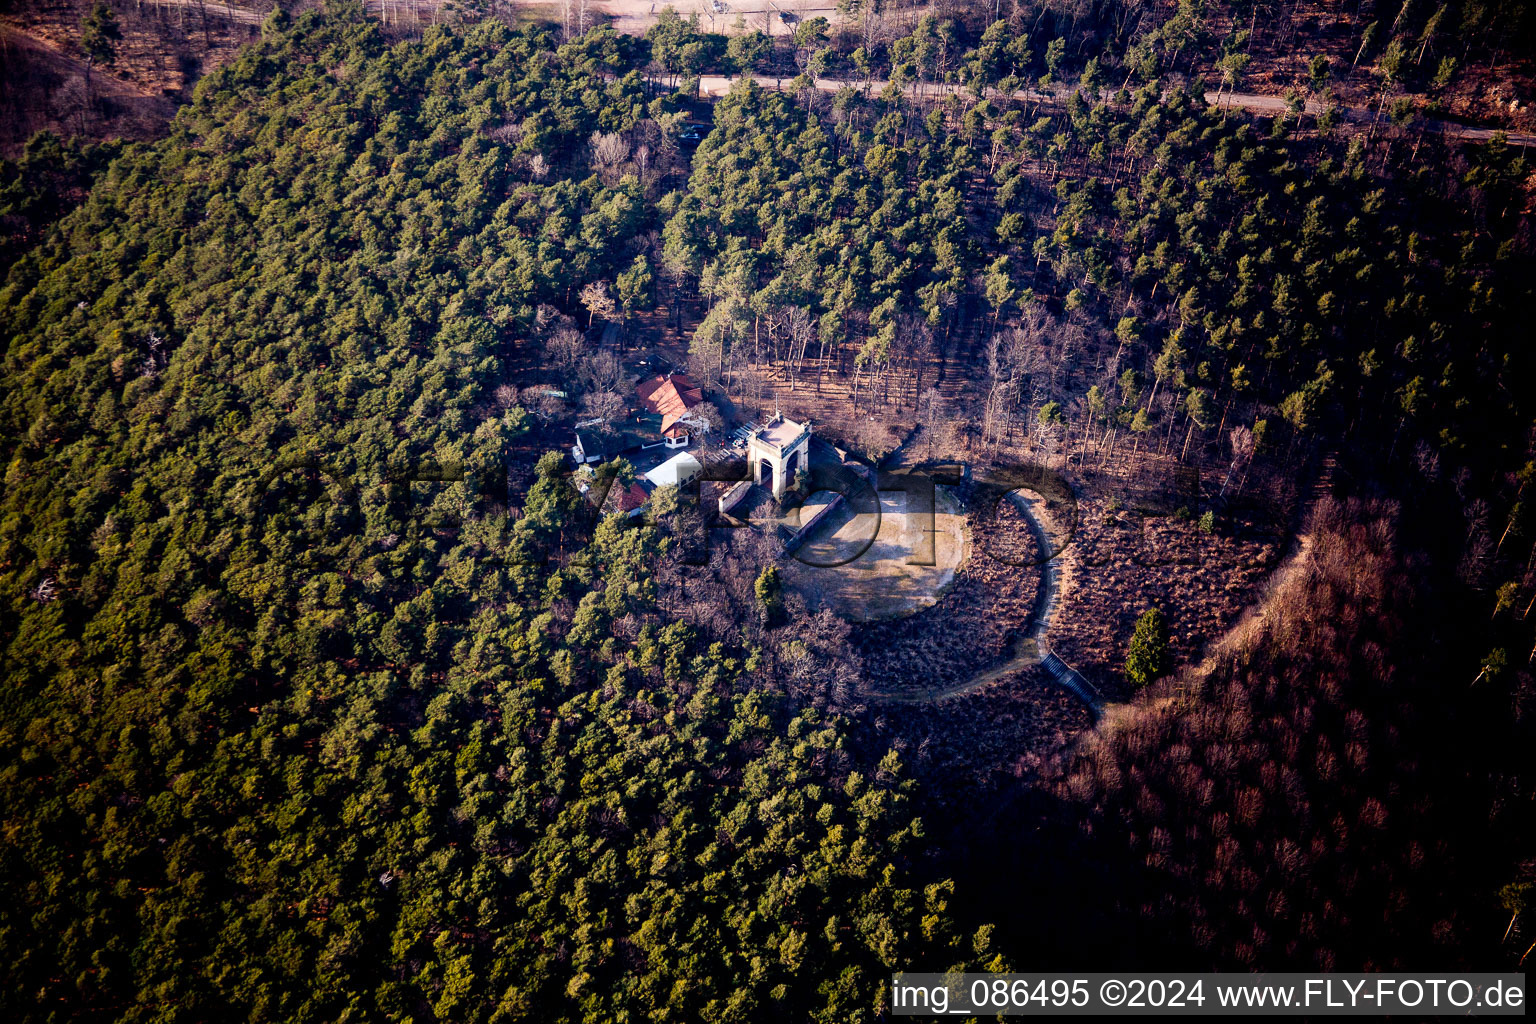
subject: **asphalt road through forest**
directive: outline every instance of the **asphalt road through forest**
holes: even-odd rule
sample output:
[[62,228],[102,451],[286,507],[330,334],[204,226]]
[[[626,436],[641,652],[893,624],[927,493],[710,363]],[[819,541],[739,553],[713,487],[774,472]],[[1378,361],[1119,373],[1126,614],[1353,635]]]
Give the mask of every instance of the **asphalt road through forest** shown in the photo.
[[[1277,114],[1290,109],[1284,97],[1241,93],[1207,92],[1206,99],[1212,106],[1261,114]],[[1427,119],[1423,125],[1431,132],[1466,141],[1488,141],[1499,129],[1468,126],[1446,121]],[[948,83],[915,83],[904,88],[905,94],[927,96],[969,92],[969,87]],[[876,93],[883,91],[890,83],[878,80],[868,82],[828,78],[816,80],[817,90],[835,92],[846,86],[865,87]],[[1368,125],[1374,122],[1387,126],[1391,119],[1364,108],[1342,107],[1339,112],[1344,121],[1351,124]],[[700,92],[711,97],[724,95],[735,82],[746,76],[725,76],[707,75],[700,78]],[[1029,89],[1014,94],[1014,99],[1057,105],[1064,101],[1065,93],[1039,93]],[[1536,133],[1508,132],[1506,137],[1508,144],[1527,147],[1536,146]],[[793,79],[754,74],[753,79],[763,88],[781,88]],[[1315,100],[1309,100],[1305,107],[1305,115],[1314,117],[1326,108]]]

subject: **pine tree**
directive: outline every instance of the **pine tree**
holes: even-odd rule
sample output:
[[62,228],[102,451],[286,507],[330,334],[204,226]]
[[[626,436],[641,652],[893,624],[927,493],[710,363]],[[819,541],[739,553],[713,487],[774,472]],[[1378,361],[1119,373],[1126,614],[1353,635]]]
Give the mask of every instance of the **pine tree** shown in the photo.
[[86,57],[86,77],[88,85],[93,67],[98,64],[109,64],[115,59],[116,51],[114,44],[121,39],[121,30],[117,23],[115,15],[109,6],[101,0],[97,1],[81,21],[80,46]]
[[1161,609],[1151,608],[1141,615],[1134,628],[1125,664],[1126,675],[1133,687],[1140,689],[1168,672],[1170,668],[1169,643],[1165,619]]
[[783,587],[781,573],[776,565],[768,565],[760,573],[755,583],[755,593],[764,624],[770,627],[780,624],[784,618]]

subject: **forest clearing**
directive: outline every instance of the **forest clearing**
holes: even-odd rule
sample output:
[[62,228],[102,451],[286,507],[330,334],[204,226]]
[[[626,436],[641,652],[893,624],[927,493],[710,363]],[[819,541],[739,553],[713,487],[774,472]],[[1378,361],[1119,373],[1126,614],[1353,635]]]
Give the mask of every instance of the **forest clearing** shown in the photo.
[[[943,487],[936,487],[931,507],[923,507],[922,495],[899,491],[881,493],[877,514],[846,509],[829,521],[801,549],[789,579],[813,608],[829,607],[853,621],[867,621],[903,615],[932,604],[954,578],[955,571],[970,558],[968,533],[954,500]],[[817,495],[811,495],[801,510],[802,518],[817,509]]]

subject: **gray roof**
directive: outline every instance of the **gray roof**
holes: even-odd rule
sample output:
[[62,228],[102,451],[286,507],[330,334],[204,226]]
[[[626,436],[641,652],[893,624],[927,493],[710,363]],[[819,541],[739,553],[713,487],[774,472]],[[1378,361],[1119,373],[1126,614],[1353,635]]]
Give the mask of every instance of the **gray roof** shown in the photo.
[[597,455],[605,457],[615,456],[640,446],[640,438],[626,431],[613,433],[583,430],[577,432],[577,439],[584,453],[589,456]]
[[779,416],[766,426],[756,431],[754,436],[760,441],[782,451],[790,447],[809,431],[809,424],[796,422]]

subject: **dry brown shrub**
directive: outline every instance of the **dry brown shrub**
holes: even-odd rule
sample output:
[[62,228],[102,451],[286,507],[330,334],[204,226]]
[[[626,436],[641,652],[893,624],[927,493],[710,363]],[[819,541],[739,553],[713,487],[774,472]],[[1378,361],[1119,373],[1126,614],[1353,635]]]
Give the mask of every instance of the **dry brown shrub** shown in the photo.
[[[1419,756],[1439,725],[1433,694],[1443,692],[1443,680],[1404,656],[1405,646],[1429,652],[1406,579],[1410,564],[1392,549],[1397,536],[1390,509],[1379,505],[1326,506],[1313,526],[1314,540],[1309,559],[1274,593],[1241,642],[1220,654],[1208,674],[1181,679],[1195,707],[1148,692],[1127,711],[1118,711],[1062,766],[1074,782],[1055,791],[1080,805],[1087,780],[1099,788],[1084,810],[1096,844],[1137,841],[1134,861],[1147,873],[1136,883],[1180,894],[1172,907],[1147,921],[1148,935],[1184,935],[1216,965],[1385,968],[1406,962],[1465,930],[1441,894],[1453,873],[1449,842],[1426,843],[1424,835],[1447,836],[1443,823],[1459,804],[1433,787],[1448,785],[1444,767]],[[1140,892],[1135,914],[1162,902]],[[1081,592],[1093,596],[1107,588],[1090,576]]]

